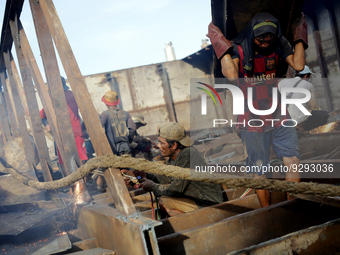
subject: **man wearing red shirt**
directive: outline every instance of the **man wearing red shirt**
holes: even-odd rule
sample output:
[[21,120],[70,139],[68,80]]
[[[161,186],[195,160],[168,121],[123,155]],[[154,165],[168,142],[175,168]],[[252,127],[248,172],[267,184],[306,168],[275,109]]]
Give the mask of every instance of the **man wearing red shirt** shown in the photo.
[[[61,77],[62,82],[69,113],[72,127],[78,151],[79,156],[81,160],[87,160],[88,158],[86,152],[86,150],[84,144],[84,140],[80,121],[80,117],[78,111],[78,107],[72,91],[69,90],[69,88],[66,84],[65,78]],[[61,157],[58,148],[57,150],[59,161],[65,175],[65,173],[62,159]],[[45,119],[46,117],[44,109],[43,108],[40,112],[41,119]],[[50,126],[48,123],[46,126],[46,130],[50,131]]]
[[[221,63],[223,75],[231,81],[237,80],[237,85],[246,96],[248,90],[253,91],[251,101],[255,110],[270,110],[274,100],[272,93],[278,82],[277,77],[279,68],[284,61],[297,71],[301,71],[305,64],[305,56],[304,51],[308,46],[307,41],[307,23],[303,15],[293,24],[292,29],[294,41],[294,51],[287,39],[282,36],[281,29],[278,20],[269,13],[258,13],[232,41],[227,40],[219,29],[210,22],[208,34],[215,52]],[[286,174],[286,180],[300,182],[300,174],[292,171],[294,165],[298,165],[300,161],[298,138],[294,127],[284,127],[281,123],[288,118],[282,115],[279,106],[272,114],[259,116],[251,112],[245,104],[245,113],[238,116],[238,123],[247,123],[239,126],[242,141],[247,159],[247,166],[256,169],[254,178],[266,178],[261,166],[269,166],[270,154],[270,147],[272,147],[275,153],[289,170]],[[256,190],[261,206],[268,206],[270,201],[268,190]],[[280,98],[278,98],[277,106],[281,105]],[[249,120],[253,120],[253,126],[249,125]],[[273,125],[271,120],[276,121]]]

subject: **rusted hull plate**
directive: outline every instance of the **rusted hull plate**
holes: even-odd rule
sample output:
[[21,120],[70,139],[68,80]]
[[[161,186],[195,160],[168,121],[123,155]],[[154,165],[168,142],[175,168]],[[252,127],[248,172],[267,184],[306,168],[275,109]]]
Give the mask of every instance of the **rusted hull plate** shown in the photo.
[[116,254],[115,252],[110,250],[99,248],[95,248],[93,249],[82,251],[76,252],[74,253],[70,253],[73,255],[112,255]]
[[334,132],[330,133],[310,134],[299,136],[300,154],[303,154],[313,150],[314,152],[315,150],[315,155],[323,155],[331,152],[339,146],[340,142],[340,132]]
[[[228,2],[230,6],[227,6],[228,12],[228,18],[234,22],[236,29],[235,34],[232,34],[229,39],[231,39],[239,33],[257,13],[262,12],[269,12],[275,16],[280,22],[281,28],[284,35],[286,34],[289,20],[292,14],[293,9],[294,14],[302,11],[303,0],[295,1],[281,1],[259,0],[255,1],[251,0],[241,1],[233,0]],[[228,24],[229,31],[231,30],[229,26],[233,24]]]
[[62,209],[55,208],[57,209],[39,210],[35,210],[30,212],[29,210],[25,211],[2,213],[0,215],[0,235],[17,235],[21,233],[25,230],[33,226],[43,220],[51,216]]
[[233,251],[238,250],[276,238],[287,234],[296,231],[332,220],[339,218],[340,209],[326,206],[321,208],[319,204],[315,203],[294,200],[284,202],[271,206],[235,216],[214,224],[207,225],[165,236],[158,238],[158,244],[162,255],[167,254],[225,254]]
[[258,245],[252,246],[246,249],[229,253],[229,255],[234,255],[249,254],[253,255],[272,254],[292,254],[307,255],[311,254],[315,255],[320,254],[320,255],[329,254],[340,254],[340,244],[339,240],[340,230],[340,218],[323,224],[289,234],[282,237],[271,240]]
[[[45,199],[43,192],[34,188],[24,185],[17,179],[10,175],[4,175],[0,177],[0,193],[1,203],[3,206],[31,202],[36,201],[40,201]],[[21,174],[34,180],[36,177],[34,170],[30,170],[25,172],[21,172]]]
[[14,248],[16,249],[5,249],[8,247],[3,248],[5,252],[6,255],[25,255],[29,254],[34,255],[39,255],[54,254],[65,251],[71,248],[73,246],[72,245],[66,233],[62,234],[60,234],[48,239],[41,240],[40,243],[38,240],[36,243],[32,244],[27,244],[24,246],[19,246]]

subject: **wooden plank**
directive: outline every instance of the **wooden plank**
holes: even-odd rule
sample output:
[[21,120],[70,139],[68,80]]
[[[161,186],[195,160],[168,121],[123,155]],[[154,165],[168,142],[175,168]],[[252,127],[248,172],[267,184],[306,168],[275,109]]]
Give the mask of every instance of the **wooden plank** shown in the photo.
[[9,119],[11,134],[13,135],[16,133],[17,129],[17,122],[16,122],[13,110],[9,96],[7,88],[6,75],[5,71],[4,71],[0,73],[0,78],[3,89],[3,93],[5,101],[8,119]]
[[36,4],[34,0],[30,0],[30,4],[37,35],[39,45],[48,84],[50,90],[50,94],[55,112],[55,115],[59,117],[56,120],[56,124],[59,135],[61,139],[62,145],[60,148],[58,145],[59,151],[64,150],[63,161],[65,167],[66,175],[70,174],[76,170],[72,165],[72,158],[74,158],[79,166],[81,165],[81,161],[79,157],[72,128],[69,114],[60,74],[52,40],[51,35],[47,26],[46,21],[42,12],[39,4]]
[[[20,98],[20,99],[24,112],[26,112],[28,111],[28,107],[25,92],[21,81],[18,70],[14,61],[15,60],[11,61],[11,66],[14,80],[17,87],[18,94]],[[16,106],[15,100],[14,103]],[[20,63],[18,64],[20,65]],[[20,66],[19,67],[20,70]],[[29,121],[30,123],[30,120]]]
[[[44,134],[37,101],[31,75],[28,66],[24,57],[18,40],[14,40],[15,47],[19,65],[21,73],[22,80],[24,87],[24,94],[22,101],[24,97],[25,99],[31,122],[31,129],[33,133],[41,165],[43,176],[45,182],[53,180],[51,175],[50,168],[52,166],[48,151],[45,135]],[[15,26],[16,22],[10,20],[10,26],[12,33],[13,38],[19,38],[19,29],[23,29]]]
[[[19,31],[20,35],[21,46],[22,50],[27,63],[29,63],[29,68],[35,84],[36,89],[37,88],[42,104],[53,134],[53,137],[56,143],[57,147],[63,148],[62,142],[60,138],[59,132],[57,129],[56,122],[57,122],[55,113],[51,99],[42,77],[42,76],[37,64],[31,48],[26,35],[23,28]],[[65,160],[64,150],[60,150],[61,159]]]
[[[7,116],[6,108],[6,104],[4,98],[3,92],[1,90],[0,97],[0,114],[3,131],[3,135],[4,135],[6,139],[7,140],[3,142],[5,142],[9,140],[11,136],[10,126],[9,124],[9,120]],[[1,82],[1,78],[0,80]]]
[[13,110],[14,117],[15,121],[15,124],[16,128],[19,128],[19,126],[17,114],[15,105],[13,97],[12,90],[10,85],[10,81],[9,77],[7,78],[6,78],[5,82],[6,86],[6,90],[5,90],[8,95],[9,101],[11,105],[11,107]]
[[[20,131],[23,141],[26,157],[29,167],[33,167],[34,164],[35,166],[34,156],[34,152],[29,135],[26,124],[25,116],[24,115],[24,111],[21,103],[17,103],[16,107],[15,107],[17,114],[20,130]],[[14,62],[12,55],[9,51],[8,53],[4,53],[4,57],[7,70],[9,76],[10,84],[13,96],[13,100],[16,102],[20,102],[20,98],[18,93],[16,81],[14,80],[13,71],[11,67],[11,62],[13,61]]]
[[6,138],[3,127],[2,122],[0,119],[0,137],[1,135],[0,142],[0,148],[2,148],[6,142],[7,141]]
[[[92,142],[94,148],[98,156],[110,154],[112,151],[110,147],[104,131],[102,128],[98,118],[93,116],[98,116],[95,109],[91,98],[82,75],[79,68],[66,35],[57,13],[54,5],[51,0],[45,0],[39,1],[39,4],[35,4],[33,0],[30,0],[31,6],[34,5],[41,7],[43,13],[57,49],[64,68],[75,96],[78,106],[83,118]],[[132,201],[124,182],[118,169],[109,168],[105,171],[104,175],[111,194],[114,200],[115,205],[118,211],[124,215],[130,215],[136,212]]]

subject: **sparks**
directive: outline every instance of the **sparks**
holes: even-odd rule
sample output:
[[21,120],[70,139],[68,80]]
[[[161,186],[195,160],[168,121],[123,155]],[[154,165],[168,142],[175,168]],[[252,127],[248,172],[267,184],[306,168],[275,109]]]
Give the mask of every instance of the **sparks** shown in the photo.
[[82,204],[84,202],[81,190],[81,187],[79,182],[77,182],[76,185],[74,192],[75,197],[76,201],[75,204]]
[[325,125],[321,126],[310,131],[311,135],[312,134],[326,133],[334,131],[337,127],[338,126],[338,122],[333,122],[329,123]]

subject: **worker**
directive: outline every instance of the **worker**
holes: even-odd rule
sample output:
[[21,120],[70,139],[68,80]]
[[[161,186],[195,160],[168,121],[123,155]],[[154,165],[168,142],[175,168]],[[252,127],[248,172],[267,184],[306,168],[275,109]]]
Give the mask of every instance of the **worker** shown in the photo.
[[[255,16],[232,42],[226,39],[220,30],[210,22],[208,34],[215,52],[221,63],[223,75],[230,80],[237,80],[237,84],[243,92],[246,101],[247,99],[247,88],[252,88],[253,94],[252,103],[257,110],[269,110],[272,105],[272,88],[277,86],[277,72],[281,64],[280,58],[287,63],[295,70],[302,71],[305,64],[305,50],[308,46],[307,41],[307,24],[303,15],[293,23],[292,27],[294,52],[286,38],[282,36],[280,25],[277,19],[269,13],[260,13]],[[271,115],[256,115],[250,111],[247,104],[245,104],[245,114],[239,115],[237,120],[240,131],[245,153],[247,157],[246,163],[249,169],[255,169],[254,178],[265,178],[262,166],[269,166],[270,150],[270,145],[276,154],[290,170],[286,175],[286,180],[300,182],[300,175],[291,171],[293,164],[298,165],[300,161],[298,138],[295,127],[285,127],[280,123],[288,117],[281,115],[280,106]],[[270,199],[268,190],[256,190],[261,206],[268,206]],[[294,123],[285,122],[285,126],[294,126]],[[247,123],[252,119],[252,127]],[[279,96],[277,106],[281,105]]]
[[102,98],[102,102],[104,102],[108,109],[100,114],[100,119],[101,125],[105,128],[105,132],[113,153],[119,156],[126,154],[130,154],[131,150],[129,144],[132,140],[135,134],[136,127],[129,113],[117,108],[120,100],[116,92],[112,91],[108,91]]
[[[314,73],[310,71],[310,69],[306,64],[304,68],[301,72],[296,72],[295,78],[288,79],[284,79],[279,82],[278,87],[280,92],[283,87],[290,88],[303,88],[308,90],[311,94],[311,99],[307,102],[302,104],[312,115],[307,115],[303,114],[301,110],[294,104],[288,105],[288,111],[292,119],[294,119],[297,123],[296,130],[303,131],[309,131],[319,126],[325,125],[329,116],[328,112],[321,110],[317,103],[313,85],[310,81],[311,77]],[[291,92],[287,97],[289,99],[300,99],[305,97],[306,94],[294,92],[296,93]]]
[[144,120],[144,116],[138,113],[134,115],[133,114],[132,119],[136,126],[136,130],[135,135],[130,145],[131,151],[132,156],[134,156],[140,152],[144,154],[144,157],[148,160],[152,161],[152,154],[151,150],[153,146],[153,142],[150,139],[140,135],[137,131],[140,127],[146,126],[147,124]]
[[[88,159],[86,151],[84,144],[84,140],[81,126],[79,112],[78,113],[78,108],[73,92],[69,90],[69,88],[66,84],[65,78],[61,76],[61,79],[64,91],[66,101],[70,118],[71,123],[74,136],[79,156],[80,159],[84,161]],[[65,169],[62,158],[61,157],[58,149],[57,147],[57,152],[59,160],[59,164],[65,176],[67,175]],[[41,110],[40,111],[40,115],[41,119],[46,120],[46,115],[44,109],[43,109]],[[46,126],[45,127],[46,131],[51,131],[50,124],[46,122]]]
[[[179,178],[174,178],[156,174],[146,173],[146,178],[142,179],[145,180],[141,183],[141,187],[146,191],[153,191],[156,197],[161,197],[160,201],[169,215],[173,216],[180,213],[192,211],[204,207],[223,202],[222,191],[220,185],[195,181],[186,180]],[[159,129],[158,136],[158,146],[163,157],[170,157],[166,164],[186,168],[190,168],[190,163],[195,165],[206,166],[206,163],[197,150],[191,146],[190,138],[186,133],[184,127],[179,124],[174,122],[171,122],[164,125]]]

